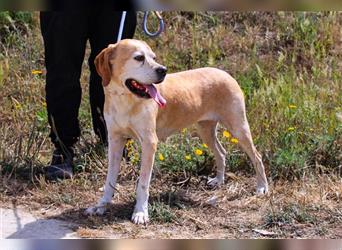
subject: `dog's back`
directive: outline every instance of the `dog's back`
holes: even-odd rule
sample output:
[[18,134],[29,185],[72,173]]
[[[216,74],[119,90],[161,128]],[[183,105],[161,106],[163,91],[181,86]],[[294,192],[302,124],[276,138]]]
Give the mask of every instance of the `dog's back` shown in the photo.
[[[175,131],[202,120],[212,120],[219,121],[221,116],[225,116],[234,103],[239,105],[243,99],[243,94],[238,84],[227,72],[214,68],[206,67],[167,75],[160,87],[160,91],[167,101],[166,107],[158,110],[157,125],[158,128],[170,129],[170,131]],[[239,98],[239,102],[234,101]]]

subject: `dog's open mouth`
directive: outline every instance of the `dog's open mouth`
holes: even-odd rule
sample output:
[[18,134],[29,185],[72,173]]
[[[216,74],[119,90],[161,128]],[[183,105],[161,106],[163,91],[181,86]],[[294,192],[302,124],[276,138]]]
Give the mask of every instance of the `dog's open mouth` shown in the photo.
[[166,105],[166,101],[153,84],[143,84],[133,79],[126,79],[125,84],[130,91],[136,95],[142,98],[146,98],[147,99],[152,98],[160,107],[164,107]]

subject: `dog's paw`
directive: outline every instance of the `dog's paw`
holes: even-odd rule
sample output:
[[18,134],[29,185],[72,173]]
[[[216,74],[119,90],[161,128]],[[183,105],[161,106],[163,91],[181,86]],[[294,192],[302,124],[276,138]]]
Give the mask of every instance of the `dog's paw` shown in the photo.
[[256,195],[264,195],[268,193],[268,187],[266,186],[261,186],[257,187],[256,191]]
[[132,222],[136,224],[142,224],[146,225],[149,221],[149,218],[147,210],[146,212],[134,212],[132,216]]
[[207,185],[209,185],[211,187],[216,187],[222,185],[224,182],[224,180],[225,179],[216,177],[212,178],[208,177]]
[[90,216],[95,215],[103,215],[106,210],[106,205],[108,204],[104,204],[100,206],[96,205],[98,206],[93,206],[88,208],[84,211],[84,215]]

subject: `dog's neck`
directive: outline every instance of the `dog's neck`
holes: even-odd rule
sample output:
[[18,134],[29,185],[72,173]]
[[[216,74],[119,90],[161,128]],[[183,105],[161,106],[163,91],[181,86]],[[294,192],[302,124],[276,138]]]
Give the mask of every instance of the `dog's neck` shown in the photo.
[[143,104],[148,106],[147,101],[148,100],[141,98],[137,97],[137,96],[129,91],[126,87],[122,85],[112,81],[105,88],[104,86],[105,100],[106,106],[110,106],[114,108],[117,112],[126,113],[136,106],[139,106]]
[[104,86],[104,91],[105,95],[113,95],[118,96],[125,95],[129,95],[133,94],[122,85],[113,81],[111,81],[105,88]]

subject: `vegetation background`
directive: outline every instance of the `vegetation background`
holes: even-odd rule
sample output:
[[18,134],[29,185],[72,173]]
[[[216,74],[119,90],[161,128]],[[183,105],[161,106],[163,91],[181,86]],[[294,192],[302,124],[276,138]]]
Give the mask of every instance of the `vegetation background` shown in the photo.
[[[205,186],[205,178],[214,172],[213,155],[197,136],[195,127],[184,129],[164,143],[159,144],[151,192],[151,203],[152,225],[149,229],[161,237],[244,237],[266,236],[254,231],[255,227],[272,230],[268,237],[342,237],[342,230],[339,226],[342,221],[341,197],[342,189],[342,12],[163,12],[167,28],[159,38],[153,39],[146,37],[138,26],[135,38],[145,40],[157,54],[159,60],[173,72],[206,66],[212,66],[225,70],[237,79],[246,97],[247,114],[255,144],[262,154],[271,186],[271,194],[263,198],[252,198],[255,182],[253,169],[246,155],[240,151],[236,142],[224,128],[220,127],[217,135],[228,150],[227,159],[228,171],[224,187],[212,191]],[[106,154],[103,146],[98,144],[92,132],[87,83],[89,76],[86,55],[81,79],[83,94],[79,117],[82,128],[82,135],[77,146],[78,158],[76,162],[77,174],[74,179],[48,184],[42,175],[45,166],[49,163],[52,147],[49,141],[44,87],[45,76],[43,46],[39,28],[39,14],[34,12],[0,12],[0,146],[1,198],[5,205],[15,202],[34,210],[46,206],[58,209],[60,218],[80,220],[82,209],[94,202],[100,194],[97,190],[102,184],[106,169]],[[139,169],[139,145],[131,140],[128,144],[130,161],[124,161],[115,205],[105,219],[83,218],[78,232],[86,237],[112,237],[114,221],[122,225],[121,235],[132,237],[152,237],[148,234],[127,223],[134,199],[134,188]],[[236,213],[235,218],[229,218],[228,212]],[[48,216],[58,216],[48,209]],[[129,207],[128,212],[119,208]],[[200,233],[192,234],[195,229]]]

